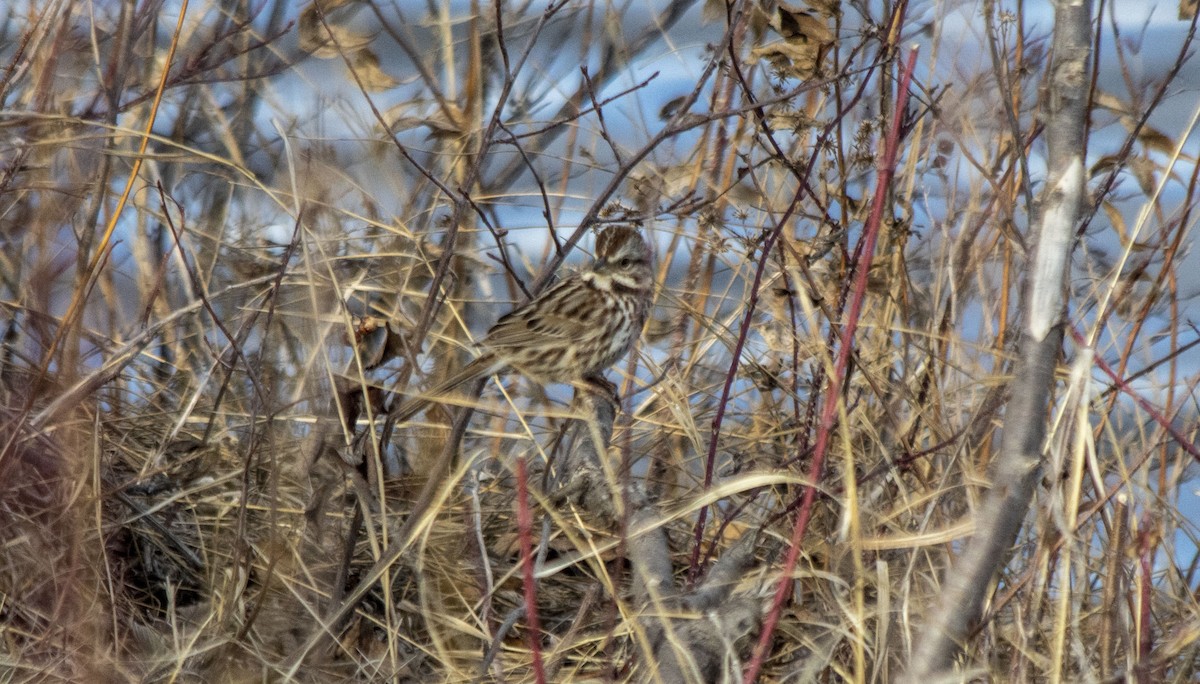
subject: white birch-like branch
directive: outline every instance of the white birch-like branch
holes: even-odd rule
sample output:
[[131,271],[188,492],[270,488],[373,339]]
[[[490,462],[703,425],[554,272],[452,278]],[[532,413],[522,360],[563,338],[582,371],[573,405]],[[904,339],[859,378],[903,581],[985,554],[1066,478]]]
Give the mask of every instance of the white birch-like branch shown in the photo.
[[1083,194],[1083,158],[1086,148],[1085,130],[1091,43],[1090,4],[1084,0],[1059,0],[1056,4],[1052,69],[1045,93],[1048,115],[1045,128],[1049,169],[1036,236],[1036,246],[1024,296],[1025,325],[1016,360],[999,453],[993,466],[992,485],[975,515],[977,531],[946,576],[939,604],[931,611],[916,639],[917,644],[903,682],[920,683],[953,678],[952,667],[977,625],[995,575],[1004,567],[1028,511],[1041,466],[1050,400],[1062,339],[1070,258]]

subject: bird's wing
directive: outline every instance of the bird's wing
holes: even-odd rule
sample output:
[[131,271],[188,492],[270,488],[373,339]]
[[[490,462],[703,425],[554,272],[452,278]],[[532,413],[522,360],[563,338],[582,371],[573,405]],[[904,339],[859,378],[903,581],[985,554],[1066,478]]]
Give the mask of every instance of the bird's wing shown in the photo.
[[577,296],[588,293],[570,291],[588,286],[577,279],[567,279],[557,284],[537,299],[509,313],[497,321],[481,342],[486,348],[500,348],[522,346],[538,340],[557,339],[565,341],[577,340],[593,336],[598,327],[594,321],[600,310],[586,297]]

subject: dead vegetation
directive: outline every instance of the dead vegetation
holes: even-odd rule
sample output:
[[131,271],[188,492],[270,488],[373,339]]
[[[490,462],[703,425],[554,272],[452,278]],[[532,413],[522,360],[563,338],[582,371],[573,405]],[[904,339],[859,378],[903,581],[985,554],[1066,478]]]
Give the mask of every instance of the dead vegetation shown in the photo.
[[[1004,3],[970,15],[951,3],[663,2],[622,14],[603,2],[382,4],[335,0],[290,9],[290,3],[38,3],[1,9],[0,145],[0,681],[893,681],[941,621],[936,607],[976,531],[1003,447],[1031,321],[1047,320],[1023,292],[1055,170],[1046,172],[1052,27]],[[1189,122],[1165,128],[1155,113],[1173,106],[1193,35],[1179,23],[1166,69],[1139,69],[1152,55],[1146,30],[1094,16],[1088,82],[1083,196],[1071,243],[1061,342],[1052,345],[1031,505],[1012,511],[1021,529],[994,568],[959,649],[939,652],[957,668],[945,681],[1192,681],[1197,671],[1197,527],[1186,516],[1196,419],[1187,253],[1199,178]],[[608,375],[616,387],[540,388],[513,375],[480,383],[401,424],[388,411],[461,367],[485,327],[590,250],[592,230],[616,221],[637,223],[658,246],[656,307],[637,348]]]

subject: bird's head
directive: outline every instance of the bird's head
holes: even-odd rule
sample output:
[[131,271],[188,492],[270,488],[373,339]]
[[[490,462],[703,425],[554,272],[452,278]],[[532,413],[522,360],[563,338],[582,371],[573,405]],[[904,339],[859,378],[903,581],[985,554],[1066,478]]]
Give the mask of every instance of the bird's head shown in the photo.
[[645,240],[636,228],[626,225],[617,225],[606,228],[598,236],[596,242],[596,259],[594,270],[597,275],[608,280],[618,287],[632,290],[647,291],[653,286],[652,254]]

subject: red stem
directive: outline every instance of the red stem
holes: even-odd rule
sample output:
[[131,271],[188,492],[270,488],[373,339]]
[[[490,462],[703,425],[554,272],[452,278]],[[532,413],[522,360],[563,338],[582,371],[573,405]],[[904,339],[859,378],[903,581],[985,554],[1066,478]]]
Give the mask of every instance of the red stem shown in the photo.
[[1151,663],[1151,655],[1153,650],[1152,607],[1151,609],[1153,578],[1154,554],[1156,545],[1154,532],[1155,522],[1149,514],[1144,514],[1142,520],[1142,528],[1139,534],[1139,567],[1141,578],[1138,589],[1139,595],[1139,632],[1137,636],[1137,658],[1135,668],[1139,673],[1138,681],[1148,681]]
[[[1098,355],[1093,356],[1095,365],[1110,377],[1115,387],[1129,396],[1157,423],[1177,442],[1178,446],[1196,460],[1200,462],[1200,450],[1177,428],[1173,425],[1170,419],[1129,385],[1111,366]],[[1070,332],[1076,343],[1082,346],[1086,346],[1087,342],[1076,328],[1071,328]]]
[[[878,164],[878,177],[870,214],[864,232],[861,256],[855,267],[855,286],[847,316],[847,324],[843,328],[834,372],[831,376],[823,405],[808,478],[811,484],[819,481],[847,370],[853,349],[853,341],[865,297],[869,273],[897,155],[899,135],[917,52],[914,48],[901,72],[899,90],[884,153]],[[784,604],[790,596],[792,584],[791,577],[798,559],[800,544],[811,516],[817,488],[810,486],[805,487],[802,504],[797,517],[771,609],[766,618],[752,659],[745,672],[744,683],[749,684],[757,678],[768,650]]]
[[522,564],[524,596],[529,632],[529,639],[533,662],[535,677],[538,684],[545,684],[546,680],[544,667],[540,651],[540,639],[541,631],[536,602],[536,587],[534,573],[534,562],[531,537],[532,517],[528,501],[528,483],[526,461],[523,456],[517,458],[517,517],[519,542]]

